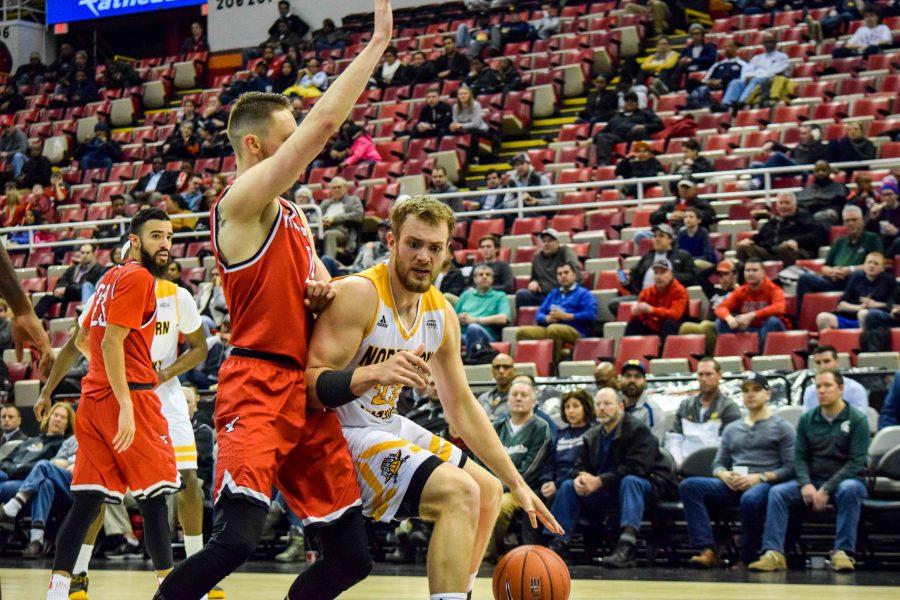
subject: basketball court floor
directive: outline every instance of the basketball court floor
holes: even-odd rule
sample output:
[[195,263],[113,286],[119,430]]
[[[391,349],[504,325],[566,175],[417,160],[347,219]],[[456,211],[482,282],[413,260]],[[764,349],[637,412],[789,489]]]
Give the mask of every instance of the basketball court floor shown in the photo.
[[[601,571],[598,567],[574,567],[571,600],[883,600],[900,599],[900,573],[885,571],[838,575],[825,571],[792,572],[785,574],[755,574],[727,571],[706,572],[677,569],[637,569],[618,572]],[[154,578],[149,571],[149,562],[99,563],[91,575],[90,600],[150,600],[155,588]],[[374,575],[340,598],[348,600],[422,600],[428,597],[427,581],[422,566],[397,566],[378,564]],[[226,579],[223,585],[229,600],[282,600],[300,564],[291,567],[261,562],[250,564]],[[4,600],[41,600],[45,598],[49,569],[49,563],[22,563],[6,560],[0,570],[0,597]],[[480,600],[491,600],[491,569],[483,568],[476,585],[474,597]]]

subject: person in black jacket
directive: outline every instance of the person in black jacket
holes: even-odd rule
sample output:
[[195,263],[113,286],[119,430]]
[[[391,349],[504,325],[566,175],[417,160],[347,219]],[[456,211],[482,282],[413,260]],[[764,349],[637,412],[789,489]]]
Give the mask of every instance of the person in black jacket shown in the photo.
[[29,143],[28,159],[23,166],[19,176],[16,180],[19,187],[32,188],[36,183],[49,188],[52,171],[52,166],[48,158],[42,156],[42,140],[34,140]]
[[40,434],[24,440],[4,459],[0,463],[0,496],[4,501],[12,498],[38,461],[53,459],[65,439],[73,434],[75,422],[75,414],[70,404],[58,401],[47,413],[40,426]]
[[7,114],[11,115],[25,108],[26,104],[25,98],[18,91],[16,85],[12,81],[8,81],[3,87],[0,96],[0,114]]
[[783,192],[777,197],[775,209],[776,215],[761,227],[753,237],[744,239],[736,244],[738,259],[744,261],[753,256],[762,260],[781,260],[786,267],[792,265],[800,258],[811,258],[817,256],[819,248],[824,244],[827,238],[825,230],[817,224],[807,211],[798,209],[796,196],[790,192]]
[[437,70],[437,75],[439,79],[445,79],[462,80],[466,78],[469,73],[469,61],[466,56],[458,52],[455,41],[452,36],[447,35],[442,38],[443,53],[435,62],[435,67]]
[[473,94],[477,96],[485,94],[494,94],[502,91],[502,85],[498,73],[478,57],[470,59],[470,71],[464,82],[465,85],[472,89]]
[[449,127],[452,120],[452,110],[450,106],[440,100],[438,88],[431,88],[426,95],[426,104],[422,109],[420,113],[419,119],[412,131],[412,137],[418,138],[429,137],[441,137],[449,134]]
[[177,188],[178,172],[165,170],[164,161],[162,155],[156,155],[151,160],[151,172],[141,177],[132,192],[132,196],[141,203],[150,193],[167,194],[174,194]]
[[[633,143],[631,151],[628,155],[617,163],[615,171],[616,176],[623,179],[638,178],[648,178],[666,174],[666,169],[654,155],[653,151],[648,143],[641,141]],[[636,183],[624,186],[623,192],[628,196],[636,195],[637,187]],[[656,187],[655,183],[644,184],[645,190],[651,187]]]
[[408,65],[403,68],[399,69],[391,83],[396,86],[405,85],[411,85],[434,82],[437,78],[437,74],[435,64],[427,59],[424,53],[419,50],[413,53]]
[[551,511],[566,533],[552,540],[550,547],[558,553],[566,554],[568,540],[583,510],[591,511],[619,505],[621,534],[613,552],[602,559],[601,566],[616,568],[629,568],[635,565],[635,547],[646,504],[662,498],[672,497],[677,487],[673,465],[660,451],[660,442],[642,422],[626,412],[618,394],[611,387],[597,391],[594,402],[600,426],[584,433],[582,449],[569,478],[563,482],[555,497]]
[[590,94],[589,94],[584,108],[578,115],[578,123],[587,123],[606,122],[618,109],[618,93],[614,90],[607,89],[608,82],[605,75],[599,75],[593,80]]
[[80,255],[76,256],[73,263],[57,281],[51,293],[44,296],[38,301],[35,307],[35,313],[40,317],[45,317],[53,305],[61,303],[61,314],[65,314],[69,302],[84,302],[93,294],[95,285],[104,272],[103,267],[95,259],[95,246],[90,243],[84,243],[80,248]]
[[679,181],[677,185],[677,196],[675,200],[664,204],[650,215],[650,222],[652,226],[664,223],[668,223],[676,230],[683,226],[683,213],[689,207],[695,208],[700,212],[701,226],[708,229],[716,223],[716,213],[707,200],[699,198],[696,183],[688,177]]
[[74,158],[79,161],[79,167],[83,169],[102,168],[108,169],[124,156],[119,143],[110,138],[108,125],[101,122],[95,125],[94,136],[78,147],[74,153]]
[[611,116],[605,128],[594,136],[594,140],[596,147],[598,165],[607,165],[611,160],[614,146],[619,143],[649,138],[653,134],[663,129],[663,123],[651,109],[638,109],[638,95],[633,92],[629,92],[624,95],[623,110],[615,113]]
[[290,9],[290,3],[286,0],[280,0],[278,3],[279,18],[272,24],[268,30],[269,36],[275,36],[278,32],[279,23],[284,22],[288,25],[288,30],[299,38],[303,38],[310,30],[310,26],[297,15],[291,14]]
[[708,158],[700,155],[701,147],[699,143],[693,139],[688,139],[682,144],[683,157],[671,170],[671,174],[680,174],[688,178],[695,173],[713,172],[714,168]]
[[505,57],[500,59],[497,72],[505,93],[518,90],[523,89],[522,78],[517,68],[511,59]]

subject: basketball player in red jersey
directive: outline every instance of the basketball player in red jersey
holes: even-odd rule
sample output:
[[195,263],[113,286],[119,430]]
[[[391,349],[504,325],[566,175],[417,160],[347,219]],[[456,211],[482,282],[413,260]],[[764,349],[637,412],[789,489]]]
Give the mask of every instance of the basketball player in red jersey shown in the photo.
[[151,207],[138,212],[132,220],[130,232],[131,251],[129,259],[107,272],[98,282],[92,307],[86,319],[92,358],[88,373],[83,379],[78,423],[75,432],[79,447],[71,486],[74,502],[59,531],[56,544],[57,549],[47,600],[68,600],[71,573],[87,530],[96,517],[103,502],[120,503],[128,487],[136,499],[144,520],[145,544],[160,581],[171,570],[173,562],[165,495],[180,490],[182,485],[177,469],[174,450],[168,437],[168,426],[154,390],[158,382],[150,355],[156,319],[155,276],[161,275],[168,262],[172,239],[172,224],[164,211]]
[[321,409],[307,411],[305,371],[312,312],[324,308],[332,294],[326,270],[317,256],[304,214],[278,195],[291,187],[347,117],[389,43],[392,27],[390,0],[375,0],[375,28],[371,41],[330,87],[297,128],[287,99],[279,94],[246,93],[237,100],[229,116],[228,135],[237,158],[237,177],[211,209],[211,235],[231,318],[233,352],[220,369],[215,418],[219,444],[215,484],[216,520],[212,537],[201,551],[180,563],[159,589],[156,600],[196,599],[247,560],[260,538],[273,485],[281,491],[288,504],[320,542],[322,557],[298,576],[288,592],[288,599],[333,598],[366,576],[371,567],[354,468],[335,413]]

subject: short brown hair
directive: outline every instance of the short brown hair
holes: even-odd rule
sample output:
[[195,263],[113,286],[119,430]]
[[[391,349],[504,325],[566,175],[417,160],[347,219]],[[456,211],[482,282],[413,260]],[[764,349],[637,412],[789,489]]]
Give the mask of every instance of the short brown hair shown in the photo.
[[390,220],[393,233],[398,239],[400,235],[400,230],[403,224],[409,217],[414,216],[433,226],[441,224],[446,224],[448,228],[448,242],[456,226],[456,219],[453,212],[447,204],[431,196],[414,196],[396,203],[390,211]]
[[241,140],[244,135],[252,134],[261,135],[263,128],[267,125],[272,114],[279,110],[291,110],[290,100],[282,94],[258,92],[248,92],[241,95],[232,107],[229,117],[227,128],[227,135],[232,146],[236,153],[240,153]]

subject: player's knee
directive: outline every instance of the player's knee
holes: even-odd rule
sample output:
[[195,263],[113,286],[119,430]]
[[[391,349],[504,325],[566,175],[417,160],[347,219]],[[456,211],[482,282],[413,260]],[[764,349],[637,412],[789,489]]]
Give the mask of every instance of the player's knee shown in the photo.
[[340,564],[342,571],[346,571],[345,576],[349,585],[346,587],[351,587],[364,579],[369,575],[373,568],[374,564],[367,547],[347,548],[347,556],[343,556]]
[[501,498],[503,494],[503,487],[499,479],[487,473],[479,482],[479,497],[481,509],[488,508],[494,509],[499,507]]
[[480,504],[480,493],[479,486],[472,477],[462,470],[446,478],[445,486],[441,498],[439,512],[446,513],[450,512],[464,515],[476,521],[479,510]]
[[210,546],[214,546],[219,548],[223,557],[229,562],[236,566],[241,564],[247,560],[253,553],[257,545],[257,540],[253,539],[244,532],[228,531],[227,529],[219,534],[215,534],[210,540]]

